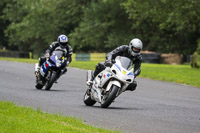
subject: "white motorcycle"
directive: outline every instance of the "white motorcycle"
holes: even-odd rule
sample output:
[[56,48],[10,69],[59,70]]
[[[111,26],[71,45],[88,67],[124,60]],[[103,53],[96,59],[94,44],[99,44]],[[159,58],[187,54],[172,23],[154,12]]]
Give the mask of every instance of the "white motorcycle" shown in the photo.
[[[115,63],[111,66],[113,67],[108,67],[97,75],[93,81],[92,85],[90,85],[85,94],[83,99],[84,103],[88,106],[92,106],[97,102],[99,102],[100,103],[102,108],[106,108],[112,103],[114,99],[127,89],[128,87],[132,87],[135,77],[133,71],[132,62],[129,58],[120,56],[117,56],[115,59]],[[93,76],[93,71],[89,70],[88,69],[87,77],[87,81],[91,80],[92,74]]]

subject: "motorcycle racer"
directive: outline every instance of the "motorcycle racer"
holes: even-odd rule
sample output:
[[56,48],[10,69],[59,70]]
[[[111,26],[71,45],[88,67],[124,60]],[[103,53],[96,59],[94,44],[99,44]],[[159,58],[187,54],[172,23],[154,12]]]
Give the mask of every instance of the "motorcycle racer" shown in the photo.
[[[41,65],[47,60],[45,59],[49,59],[51,55],[51,54],[55,49],[59,47],[59,48],[63,49],[64,52],[65,50],[64,57],[68,58],[67,59],[66,67],[71,63],[72,59],[72,56],[71,58],[73,51],[70,45],[69,46],[69,42],[68,39],[66,35],[59,35],[57,41],[52,42],[48,49],[47,48],[46,53],[44,57],[40,57],[39,60],[39,62],[37,70],[40,70]],[[64,74],[67,70],[67,68],[63,68],[63,72]]]
[[[142,55],[141,57],[140,51],[142,50],[143,46],[141,39],[135,38],[130,41],[129,45],[123,45],[118,47],[106,55],[106,61],[98,63],[96,66],[94,73],[92,77],[91,81],[87,81],[87,85],[91,86],[92,82],[97,75],[107,67],[105,66],[112,66],[113,63],[115,63],[114,60],[117,56],[124,56],[128,58],[133,62],[134,66],[134,73],[135,77],[139,75],[141,71]],[[135,90],[137,86],[137,82],[134,80],[131,86],[128,87],[127,90],[131,90],[131,91]]]

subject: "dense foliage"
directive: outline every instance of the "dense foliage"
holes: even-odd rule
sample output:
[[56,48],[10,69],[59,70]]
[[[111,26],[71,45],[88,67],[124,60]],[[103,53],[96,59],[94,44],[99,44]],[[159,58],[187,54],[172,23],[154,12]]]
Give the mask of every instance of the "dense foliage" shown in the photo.
[[159,0],[155,1],[143,0],[144,1],[136,0],[59,0],[0,0],[0,49],[4,46],[11,49],[26,51],[32,51],[36,53],[43,52],[49,45],[52,41],[56,40],[59,34],[66,34],[69,38],[72,47],[77,51],[82,51],[89,52],[87,51],[107,52],[115,47],[123,44],[124,45],[128,44],[132,38],[137,37],[143,41],[145,50],[150,50],[159,52],[189,54],[193,54],[197,49],[198,45],[198,41],[200,38],[200,0]]

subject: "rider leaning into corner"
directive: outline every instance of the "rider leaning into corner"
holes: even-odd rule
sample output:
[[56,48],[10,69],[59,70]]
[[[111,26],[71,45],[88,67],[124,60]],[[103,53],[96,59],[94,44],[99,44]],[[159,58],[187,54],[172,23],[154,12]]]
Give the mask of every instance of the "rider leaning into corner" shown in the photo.
[[[47,50],[46,51],[45,57],[40,57],[39,60],[39,65],[38,70],[39,70],[41,66],[46,60],[47,59],[49,59],[52,52],[58,47],[61,47],[59,48],[63,49],[63,51],[67,51],[64,54],[64,55],[67,59],[66,67],[69,65],[72,60],[72,56],[71,58],[73,52],[71,51],[73,51],[70,45],[69,46],[69,42],[68,39],[66,35],[59,35],[58,38],[58,40],[51,43],[51,44]],[[62,73],[64,73],[68,70],[66,69],[68,68],[64,68],[64,72]]]
[[[142,49],[143,45],[141,40],[137,38],[135,38],[130,41],[129,45],[123,45],[118,47],[106,55],[106,61],[102,62],[97,64],[93,75],[91,81],[87,81],[87,85],[91,86],[92,82],[97,75],[107,67],[105,66],[109,66],[111,67],[114,62],[115,64],[115,58],[118,56],[124,56],[128,58],[133,62],[134,66],[134,72],[135,78],[140,74],[141,70],[142,57],[140,53],[140,52]],[[137,82],[134,80],[131,86],[130,86],[126,89],[132,91],[136,89],[137,85]]]

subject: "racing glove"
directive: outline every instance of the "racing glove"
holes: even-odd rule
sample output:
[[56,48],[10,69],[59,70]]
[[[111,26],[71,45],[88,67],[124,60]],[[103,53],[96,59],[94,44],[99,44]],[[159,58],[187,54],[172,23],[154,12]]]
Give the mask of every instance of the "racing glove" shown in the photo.
[[106,68],[107,67],[111,67],[112,65],[112,61],[110,60],[106,60],[105,63]]
[[50,56],[49,52],[48,54],[47,52],[45,56],[48,61],[50,57]]
[[66,68],[70,63],[68,60],[66,63]]

